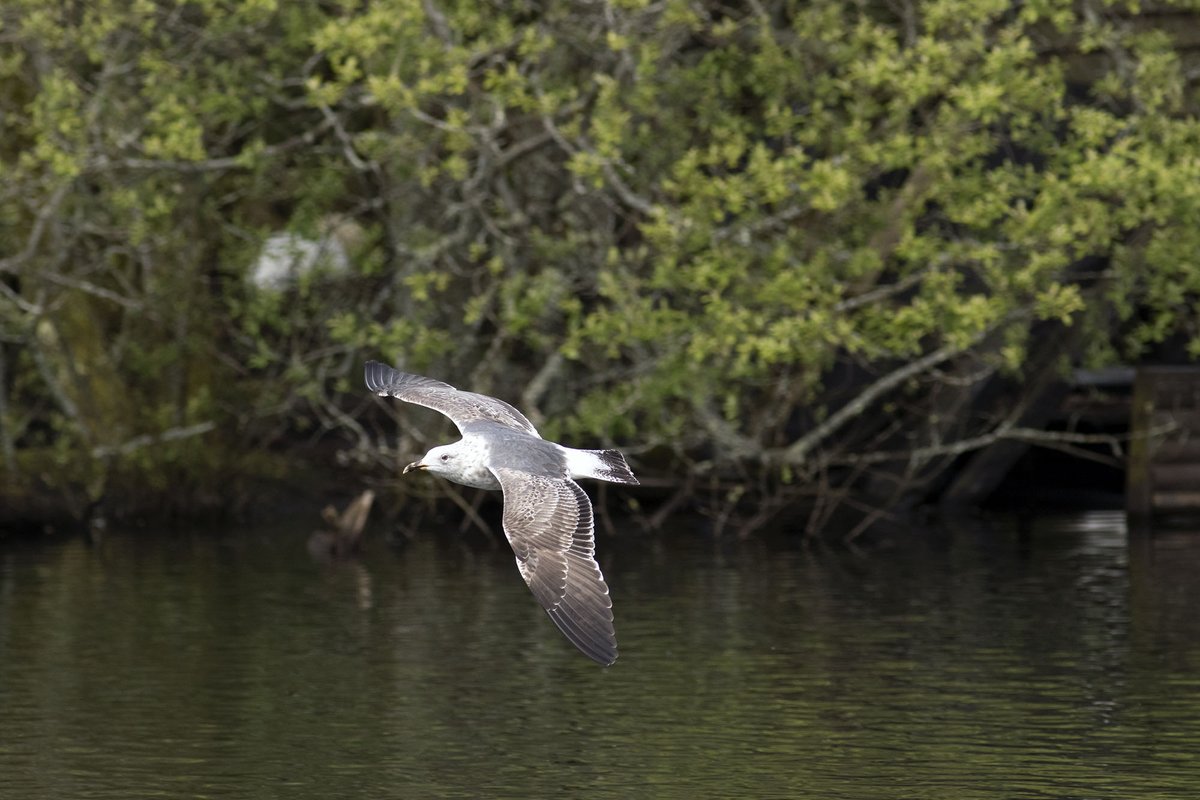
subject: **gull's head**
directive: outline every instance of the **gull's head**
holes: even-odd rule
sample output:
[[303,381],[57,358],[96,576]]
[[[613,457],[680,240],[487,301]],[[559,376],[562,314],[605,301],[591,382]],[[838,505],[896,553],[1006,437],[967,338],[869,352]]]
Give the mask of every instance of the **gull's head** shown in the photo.
[[421,459],[406,466],[403,471],[404,474],[417,469],[423,470],[442,475],[456,472],[457,465],[456,460],[457,453],[454,445],[442,445],[432,449]]

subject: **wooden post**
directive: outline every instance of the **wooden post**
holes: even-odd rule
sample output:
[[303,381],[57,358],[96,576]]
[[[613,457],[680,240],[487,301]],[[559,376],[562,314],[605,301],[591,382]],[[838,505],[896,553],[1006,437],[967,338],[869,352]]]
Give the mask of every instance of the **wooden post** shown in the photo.
[[1132,518],[1145,520],[1158,513],[1200,514],[1200,367],[1148,367],[1137,370],[1131,409],[1131,439],[1127,466],[1126,499],[1127,514]]
[[1126,471],[1126,509],[1127,515],[1138,520],[1148,520],[1152,513],[1152,489],[1149,477],[1150,444],[1144,432],[1149,429],[1154,409],[1152,382],[1154,373],[1148,367],[1136,370],[1130,410],[1130,440]]

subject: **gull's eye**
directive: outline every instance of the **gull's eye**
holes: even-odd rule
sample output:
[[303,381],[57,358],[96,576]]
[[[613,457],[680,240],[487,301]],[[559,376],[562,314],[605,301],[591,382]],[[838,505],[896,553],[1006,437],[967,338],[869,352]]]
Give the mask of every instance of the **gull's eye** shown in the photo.
[[448,461],[450,456],[447,454],[442,454],[440,457],[440,461],[444,462]]

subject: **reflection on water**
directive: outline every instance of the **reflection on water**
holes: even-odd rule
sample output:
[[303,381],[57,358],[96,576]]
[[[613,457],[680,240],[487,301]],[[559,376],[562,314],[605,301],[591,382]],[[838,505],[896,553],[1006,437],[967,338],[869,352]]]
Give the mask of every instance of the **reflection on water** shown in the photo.
[[0,769],[6,796],[26,798],[169,796],[470,798],[563,797],[1012,798],[1190,797],[1200,775],[1200,533],[1137,538],[1129,545],[1120,516],[1094,515],[1040,521],[1027,530],[989,521],[921,541],[897,541],[866,554],[804,549],[792,541],[713,542],[683,530],[666,538],[604,540],[600,548],[614,596],[622,657],[612,669],[597,668],[565,642],[529,596],[505,547],[470,547],[452,534],[393,550],[373,541],[361,563],[314,565],[305,552],[305,530],[110,536],[93,549],[80,540],[38,545],[8,542],[0,552]]

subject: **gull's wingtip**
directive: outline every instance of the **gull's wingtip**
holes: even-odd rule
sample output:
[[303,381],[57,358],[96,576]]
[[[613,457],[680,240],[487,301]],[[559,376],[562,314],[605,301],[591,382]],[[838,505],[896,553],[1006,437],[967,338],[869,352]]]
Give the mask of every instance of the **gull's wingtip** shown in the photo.
[[598,664],[604,667],[611,667],[617,660],[619,655],[615,641],[599,643],[599,647],[592,647],[582,652]]
[[569,641],[578,650],[594,662],[604,667],[612,666],[618,660],[618,649],[610,617],[607,623],[608,631],[597,630],[595,625],[605,626],[603,619],[581,619],[572,611],[561,606],[546,612]]
[[580,651],[595,662],[606,667],[610,666],[618,659],[618,649],[611,610],[611,604],[604,586],[603,606],[594,605],[600,599],[588,592],[580,591],[577,585],[575,592],[569,586],[567,594],[556,607],[545,609],[550,618],[570,642]]
[[391,380],[391,375],[397,371],[379,361],[367,360],[364,366],[364,377],[367,388],[374,393],[383,396],[387,394],[387,388]]

